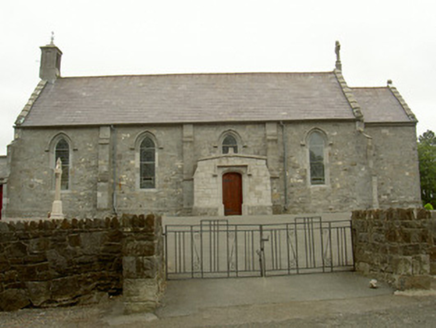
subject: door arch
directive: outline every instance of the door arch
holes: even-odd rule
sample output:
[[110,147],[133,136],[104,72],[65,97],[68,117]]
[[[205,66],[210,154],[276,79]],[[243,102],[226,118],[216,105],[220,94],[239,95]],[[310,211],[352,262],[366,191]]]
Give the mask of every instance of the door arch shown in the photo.
[[222,178],[223,203],[224,207],[224,216],[233,215],[242,215],[243,192],[242,189],[242,175],[238,173],[234,172],[228,172],[223,175]]

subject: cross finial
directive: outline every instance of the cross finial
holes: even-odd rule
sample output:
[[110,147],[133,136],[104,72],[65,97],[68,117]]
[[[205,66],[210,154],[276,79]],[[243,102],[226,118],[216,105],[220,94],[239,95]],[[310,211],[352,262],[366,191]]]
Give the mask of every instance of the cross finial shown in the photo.
[[53,45],[54,45],[54,33],[52,30],[51,35],[51,40],[50,44]]
[[62,168],[62,162],[60,157],[59,157],[56,162],[56,167],[54,167],[58,170]]

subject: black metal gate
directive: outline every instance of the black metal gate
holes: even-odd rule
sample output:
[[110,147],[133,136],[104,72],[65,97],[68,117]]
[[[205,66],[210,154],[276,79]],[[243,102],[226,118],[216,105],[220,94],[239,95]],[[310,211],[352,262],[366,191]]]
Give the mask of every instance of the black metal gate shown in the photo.
[[229,224],[228,220],[203,220],[197,225],[166,225],[165,230],[165,251],[167,279],[214,278],[285,275],[316,272],[327,272],[353,270],[354,266],[351,235],[351,221],[335,221],[323,222],[320,217],[295,218],[294,222],[278,224]]

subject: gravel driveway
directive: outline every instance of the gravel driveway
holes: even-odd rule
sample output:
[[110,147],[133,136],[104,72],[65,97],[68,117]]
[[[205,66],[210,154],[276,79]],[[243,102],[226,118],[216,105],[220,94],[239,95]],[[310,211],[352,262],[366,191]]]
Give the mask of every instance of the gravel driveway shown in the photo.
[[167,317],[159,319],[153,315],[134,315],[126,316],[122,315],[122,297],[111,299],[98,305],[80,306],[69,308],[37,309],[26,309],[15,312],[0,313],[0,327],[17,328],[33,327],[31,328],[72,327],[214,327],[384,327],[436,327],[436,296],[421,293],[416,295],[385,295],[370,297],[335,300],[311,301],[270,304],[259,304],[205,309],[191,315]]
[[105,299],[98,304],[72,307],[40,309],[25,309],[14,312],[0,312],[0,327],[19,328],[106,327],[248,327],[411,327],[436,327],[436,290],[422,291],[394,292],[388,285],[380,283],[378,289],[371,289],[368,285],[369,279],[352,272],[287,276],[283,277],[259,278],[168,281],[166,293],[156,314],[123,315],[123,300],[122,296]]

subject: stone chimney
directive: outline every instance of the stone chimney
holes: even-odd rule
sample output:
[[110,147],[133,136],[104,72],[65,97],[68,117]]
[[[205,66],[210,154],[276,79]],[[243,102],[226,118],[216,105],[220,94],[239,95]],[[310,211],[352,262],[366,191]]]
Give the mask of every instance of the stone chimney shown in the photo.
[[40,73],[39,76],[42,80],[48,81],[52,83],[60,76],[60,70],[62,53],[60,49],[53,43],[53,35],[52,33],[51,41],[48,45],[40,47],[41,51]]

